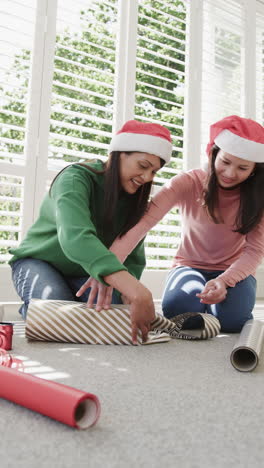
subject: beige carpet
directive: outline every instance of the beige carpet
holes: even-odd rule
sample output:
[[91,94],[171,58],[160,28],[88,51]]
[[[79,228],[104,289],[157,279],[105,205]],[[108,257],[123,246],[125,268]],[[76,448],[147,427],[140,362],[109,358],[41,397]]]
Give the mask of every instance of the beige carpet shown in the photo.
[[[84,431],[78,431],[7,401],[0,400],[1,427],[0,446],[0,468],[34,467],[142,468],[170,467],[195,468],[250,468],[263,468],[264,424],[264,354],[258,367],[251,373],[240,373],[230,365],[229,355],[239,335],[221,335],[211,341],[191,342],[176,340],[169,343],[152,345],[147,347],[70,345],[66,344],[27,343],[23,335],[23,322],[16,322],[16,332],[13,342],[13,355],[23,359],[27,372],[94,393],[99,397],[102,405],[102,416],[95,427]],[[10,315],[7,319],[15,318]]]

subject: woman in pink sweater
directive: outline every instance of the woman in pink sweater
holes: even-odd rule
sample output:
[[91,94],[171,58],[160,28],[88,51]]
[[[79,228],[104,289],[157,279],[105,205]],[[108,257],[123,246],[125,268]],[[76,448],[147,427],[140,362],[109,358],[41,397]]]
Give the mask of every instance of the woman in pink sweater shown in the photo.
[[[134,247],[163,216],[174,207],[179,207],[182,215],[182,240],[173,262],[172,269],[168,275],[162,301],[162,308],[165,316],[169,318],[185,312],[207,312],[216,316],[221,324],[222,332],[239,332],[247,320],[251,319],[256,297],[256,270],[264,255],[264,128],[255,121],[235,116],[229,116],[212,125],[210,129],[210,141],[207,147],[209,161],[208,170],[196,169],[177,175],[170,180],[151,201],[147,212],[138,224],[125,235],[114,242],[110,249],[123,262]],[[101,288],[101,293],[98,299],[97,308],[109,306],[110,288]],[[85,283],[81,291],[92,285],[93,291],[97,291],[97,284],[90,279],[89,285]],[[118,282],[123,280],[120,276],[114,286],[118,289]],[[194,322],[187,326],[195,326]],[[94,294],[90,294],[91,301]]]

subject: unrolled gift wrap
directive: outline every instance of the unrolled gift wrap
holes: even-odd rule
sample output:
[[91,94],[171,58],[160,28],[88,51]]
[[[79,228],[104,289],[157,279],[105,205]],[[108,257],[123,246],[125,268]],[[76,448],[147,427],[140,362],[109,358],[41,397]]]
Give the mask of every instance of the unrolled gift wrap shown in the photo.
[[234,347],[232,352],[230,358],[232,364],[237,370],[245,372],[254,370],[258,363],[263,346],[264,342],[264,323],[259,320],[248,320],[243,327],[238,340]]
[[0,366],[0,397],[8,400],[66,424],[79,429],[85,429],[95,424],[99,417],[100,413],[100,404],[99,399],[95,395],[58,383],[43,379],[12,369],[6,367]]
[[[129,306],[113,306],[109,309],[98,312],[92,308],[88,309],[85,303],[68,301],[46,300],[34,300],[30,302],[28,309],[26,325],[26,337],[30,340],[63,342],[97,344],[132,344],[131,335],[131,326]],[[220,330],[220,325],[218,320],[214,316],[207,314],[201,314],[190,313],[177,316],[172,321],[167,319],[158,313],[151,324],[152,332],[147,343],[165,341],[164,332],[173,338],[194,339],[207,339],[216,336]],[[184,324],[189,317],[196,315],[201,315],[203,322],[203,328],[191,331],[183,330]],[[138,342],[141,343],[141,337],[139,332],[138,337]]]

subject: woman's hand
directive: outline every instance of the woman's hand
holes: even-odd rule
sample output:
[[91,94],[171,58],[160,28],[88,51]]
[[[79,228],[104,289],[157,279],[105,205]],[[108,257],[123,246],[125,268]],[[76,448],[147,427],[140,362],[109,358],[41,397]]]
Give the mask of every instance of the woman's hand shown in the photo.
[[216,278],[216,279],[211,280],[206,283],[204,288],[201,292],[195,295],[200,298],[200,302],[206,304],[215,304],[221,302],[226,298],[227,290],[227,289],[226,285],[222,279],[221,279]]
[[89,288],[91,288],[87,302],[87,307],[90,308],[94,306],[96,296],[97,296],[96,311],[101,311],[101,309],[109,309],[111,303],[113,290],[112,286],[106,286],[101,283],[94,278],[90,277],[77,292],[75,296],[79,297]]
[[99,311],[103,308],[107,309],[110,307],[112,295],[113,287],[121,292],[123,302],[130,305],[130,311],[132,334],[132,343],[137,345],[137,339],[138,331],[141,332],[143,343],[147,340],[149,330],[150,330],[151,323],[155,318],[155,310],[152,295],[147,288],[126,271],[120,271],[105,277],[105,280],[113,286],[106,286],[91,277],[86,281],[76,294],[79,298],[89,287],[91,289],[87,303],[88,308],[93,306],[97,293],[98,295],[96,310]]
[[137,292],[137,297],[132,299],[128,298],[130,305],[130,309],[132,332],[132,340],[133,344],[137,344],[137,336],[139,330],[142,336],[142,342],[146,342],[148,337],[148,333],[151,327],[151,323],[155,317],[155,310],[153,301],[151,293],[142,285],[142,290]]
[[105,281],[116,289],[121,292],[123,300],[130,305],[130,312],[132,332],[132,340],[133,344],[137,344],[137,336],[139,330],[142,336],[142,341],[146,342],[151,323],[155,317],[155,310],[151,292],[139,281],[126,271],[119,271],[104,277]]

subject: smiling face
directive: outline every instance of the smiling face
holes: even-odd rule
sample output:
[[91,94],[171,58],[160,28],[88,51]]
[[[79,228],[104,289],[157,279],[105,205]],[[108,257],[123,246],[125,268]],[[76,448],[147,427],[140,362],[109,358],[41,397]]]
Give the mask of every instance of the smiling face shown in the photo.
[[239,158],[228,153],[227,153],[220,149],[216,157],[214,167],[215,165],[215,172],[219,185],[223,188],[231,188],[245,181],[251,174],[254,170],[255,166],[254,162]]
[[120,157],[120,180],[122,188],[124,191],[130,194],[134,194],[138,189],[139,187],[148,182],[152,181],[156,173],[161,167],[161,159],[157,156],[147,153],[135,152],[128,154],[124,152],[121,152]]

